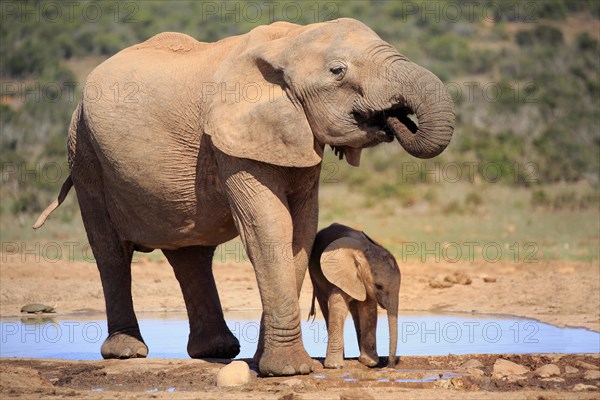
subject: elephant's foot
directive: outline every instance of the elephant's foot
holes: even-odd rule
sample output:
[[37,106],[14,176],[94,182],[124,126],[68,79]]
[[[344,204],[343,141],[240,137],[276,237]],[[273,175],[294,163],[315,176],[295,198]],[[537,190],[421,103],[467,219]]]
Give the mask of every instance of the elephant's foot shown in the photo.
[[187,351],[191,358],[224,358],[231,359],[238,355],[240,351],[240,345],[238,340],[227,328],[226,332],[215,334],[190,334],[188,342]]
[[309,374],[313,369],[313,361],[304,348],[301,341],[292,345],[284,346],[281,345],[277,347],[273,346],[265,346],[258,365],[260,373],[265,376],[283,376]]
[[360,363],[368,367],[373,367],[377,366],[379,362],[379,357],[375,354],[371,354],[363,353],[359,356],[358,360]]
[[324,363],[324,367],[326,368],[333,369],[340,369],[344,367],[344,362],[343,357],[333,356],[327,356],[325,359]]
[[137,358],[145,358],[148,353],[148,348],[140,337],[136,337],[123,333],[113,333],[106,339],[101,347],[101,354],[104,359],[109,359],[116,358],[120,359]]

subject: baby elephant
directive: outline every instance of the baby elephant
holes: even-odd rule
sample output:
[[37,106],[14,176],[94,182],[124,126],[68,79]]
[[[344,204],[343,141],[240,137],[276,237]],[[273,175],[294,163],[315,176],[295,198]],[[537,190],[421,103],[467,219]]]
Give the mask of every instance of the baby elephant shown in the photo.
[[377,304],[387,311],[389,327],[389,360],[388,367],[395,367],[396,362],[398,299],[401,276],[398,265],[391,253],[368,237],[365,233],[340,224],[334,223],[317,234],[310,259],[309,270],[314,290],[309,318],[315,314],[315,298],[317,299],[326,321],[328,332],[328,340],[327,353],[324,365],[327,368],[342,368],[344,351],[343,330],[345,319],[349,309],[353,318],[360,349],[359,361],[366,366],[375,367],[379,361],[376,349]]

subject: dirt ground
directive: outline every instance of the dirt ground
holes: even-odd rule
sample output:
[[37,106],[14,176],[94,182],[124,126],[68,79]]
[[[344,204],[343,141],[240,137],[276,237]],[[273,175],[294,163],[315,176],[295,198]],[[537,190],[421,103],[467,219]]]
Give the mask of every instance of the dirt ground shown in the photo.
[[[438,357],[402,357],[396,370],[378,368],[368,369],[352,359],[342,371],[323,370],[320,365],[311,375],[287,378],[257,378],[256,367],[249,360],[252,378],[249,384],[233,388],[216,388],[216,373],[227,361],[213,360],[150,359],[118,361],[77,361],[4,358],[0,360],[0,396],[26,398],[53,397],[82,398],[133,398],[272,399],[294,400],[305,399],[439,399],[593,399],[599,397],[600,379],[598,375],[599,355],[473,355]],[[444,311],[494,313],[526,317],[561,326],[578,326],[600,331],[600,265],[568,262],[509,263],[423,263],[411,261],[401,265],[402,277],[400,307],[402,311]],[[1,317],[18,316],[23,304],[39,302],[57,307],[57,315],[105,310],[102,290],[95,264],[87,262],[24,262],[19,255],[3,255],[4,259],[0,266],[0,313]],[[155,262],[144,256],[133,265],[133,294],[136,311],[185,311],[182,296],[170,266],[164,261]],[[248,262],[215,264],[214,271],[224,310],[260,310],[260,300],[253,271]],[[494,365],[500,357],[526,367],[527,373],[502,378],[494,373]],[[300,299],[303,319],[307,317],[312,291],[310,280],[307,276]],[[534,369],[549,363],[556,364],[561,372],[557,375],[545,378],[535,376]],[[469,359],[479,360],[483,366],[466,370],[459,367]],[[405,382],[455,372],[450,379],[427,379],[423,382]],[[456,271],[468,278],[452,284]]]

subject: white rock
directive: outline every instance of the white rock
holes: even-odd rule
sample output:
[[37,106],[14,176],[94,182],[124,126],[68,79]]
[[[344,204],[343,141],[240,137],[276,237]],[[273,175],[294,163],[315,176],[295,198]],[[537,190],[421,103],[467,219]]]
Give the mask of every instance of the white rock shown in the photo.
[[508,376],[513,375],[521,375],[529,372],[529,369],[523,366],[507,360],[501,359],[497,359],[493,367],[493,372],[492,377],[497,379]]
[[597,365],[591,364],[583,361],[579,361],[575,363],[575,365],[583,369],[590,370],[599,370],[599,368]]
[[302,386],[304,385],[303,381],[297,378],[293,378],[285,380],[279,383],[282,385],[283,385],[291,387],[298,386]]
[[231,363],[220,369],[217,375],[217,387],[225,387],[238,386],[246,384],[250,382],[250,370],[247,363],[240,361],[232,361]]
[[566,380],[560,377],[553,377],[549,378],[542,378],[541,380],[545,382],[551,382],[562,383]]
[[564,355],[560,354],[549,353],[544,355],[549,359],[550,359],[551,363],[556,363],[560,361],[563,357],[563,356]]
[[534,372],[534,376],[545,378],[560,375],[560,370],[558,366],[554,364],[547,364],[537,368]]
[[596,386],[579,383],[579,384],[574,385],[573,389],[571,389],[575,392],[588,391],[596,390],[598,389]]
[[579,369],[570,366],[566,366],[565,369],[565,373],[568,374],[574,374],[579,372]]
[[585,372],[583,378],[586,380],[599,380],[600,378],[600,371],[594,370],[589,370]]
[[527,377],[526,377],[522,375],[518,375],[512,374],[514,375],[509,375],[502,378],[502,380],[504,380],[513,383],[520,381],[527,380]]
[[476,368],[469,368],[467,371],[468,374],[474,377],[483,377],[485,374],[483,370]]
[[480,368],[484,366],[483,365],[479,360],[473,359],[469,359],[469,360],[463,363],[460,367],[460,369]]

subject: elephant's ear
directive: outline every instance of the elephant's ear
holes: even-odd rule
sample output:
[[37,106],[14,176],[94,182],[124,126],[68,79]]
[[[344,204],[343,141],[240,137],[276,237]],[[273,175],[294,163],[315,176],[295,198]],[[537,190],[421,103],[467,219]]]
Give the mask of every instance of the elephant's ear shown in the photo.
[[205,90],[209,96],[204,93],[208,109],[204,132],[211,136],[213,144],[221,151],[231,156],[250,159],[280,166],[299,167],[308,167],[316,165],[321,161],[321,156],[315,146],[314,137],[301,104],[295,101],[291,95],[285,81],[285,52],[293,38],[285,37],[270,39],[268,32],[259,31],[255,32],[242,44],[232,51],[215,72],[213,85]]
[[357,240],[349,237],[343,237],[332,242],[323,252],[320,259],[321,269],[327,280],[338,287],[351,297],[362,302],[366,299],[366,288],[359,274],[359,261],[358,257],[364,246]]

